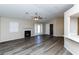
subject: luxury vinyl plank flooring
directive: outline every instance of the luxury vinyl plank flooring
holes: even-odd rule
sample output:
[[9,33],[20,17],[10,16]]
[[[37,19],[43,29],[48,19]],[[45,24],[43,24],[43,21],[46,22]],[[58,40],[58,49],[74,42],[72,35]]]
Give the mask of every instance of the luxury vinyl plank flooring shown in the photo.
[[13,41],[2,43],[0,43],[0,55],[71,55],[71,53],[66,50],[63,46],[64,46],[64,38],[60,37],[50,37],[46,35],[42,35],[44,36],[38,36],[24,39],[21,39]]

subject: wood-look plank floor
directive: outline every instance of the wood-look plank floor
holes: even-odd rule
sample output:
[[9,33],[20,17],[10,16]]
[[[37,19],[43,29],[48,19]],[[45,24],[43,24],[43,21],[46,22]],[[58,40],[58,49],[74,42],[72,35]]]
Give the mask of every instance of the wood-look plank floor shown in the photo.
[[46,35],[42,35],[44,36],[38,36],[30,38],[22,39],[17,40],[3,43],[0,43],[0,55],[71,55],[71,53],[66,50],[63,46],[64,46],[64,38],[60,37],[50,37]]

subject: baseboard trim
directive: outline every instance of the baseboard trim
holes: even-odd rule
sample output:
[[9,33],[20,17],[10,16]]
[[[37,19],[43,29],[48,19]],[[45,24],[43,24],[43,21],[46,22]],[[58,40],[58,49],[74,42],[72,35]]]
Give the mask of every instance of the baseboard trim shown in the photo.
[[64,37],[64,35],[60,35],[62,36],[54,36],[57,37]]
[[[6,41],[4,41],[0,42],[0,44],[8,42],[20,40],[25,39],[23,38],[19,38],[17,39]],[[38,36],[40,35],[35,35],[30,37],[31,38]],[[46,37],[46,35],[49,36],[51,35],[43,34],[39,36],[41,36],[45,35]],[[55,37],[65,37],[63,36],[52,36]]]
[[64,48],[68,51],[73,55],[75,55],[71,50],[64,46]]
[[15,41],[25,39],[23,38],[19,38],[17,39],[5,41],[0,42],[0,44],[4,44],[3,43]]

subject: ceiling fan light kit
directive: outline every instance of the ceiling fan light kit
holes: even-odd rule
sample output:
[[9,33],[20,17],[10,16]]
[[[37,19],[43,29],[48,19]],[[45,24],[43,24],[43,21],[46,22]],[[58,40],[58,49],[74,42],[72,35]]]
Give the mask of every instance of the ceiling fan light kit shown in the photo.
[[39,20],[38,17],[34,17],[34,20]]
[[[36,11],[35,16],[34,15],[32,19],[36,21],[40,19],[45,19],[43,17],[39,16],[38,17],[38,13]],[[30,14],[27,12],[25,12],[25,14]]]

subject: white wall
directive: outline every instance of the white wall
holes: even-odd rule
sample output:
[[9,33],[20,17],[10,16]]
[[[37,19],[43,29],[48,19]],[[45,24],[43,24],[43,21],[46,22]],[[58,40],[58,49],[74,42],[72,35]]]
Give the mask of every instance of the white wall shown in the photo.
[[[35,34],[33,33],[34,31],[33,27],[34,29],[33,25],[33,21],[29,21],[18,19],[9,18],[5,17],[1,17],[1,38],[0,42],[12,40],[22,38],[24,38],[24,30],[25,32],[26,28],[30,28],[32,32],[32,36]],[[19,23],[19,32],[15,33],[10,33],[9,28],[10,30],[9,25],[10,22],[15,22]]]
[[70,20],[71,18],[70,23],[70,34],[73,35],[77,35],[78,29],[77,27],[78,23],[78,19],[75,17],[71,17]]
[[[64,19],[62,18],[57,18],[53,19],[46,24],[53,24],[53,35],[56,36],[63,36],[64,34]],[[49,30],[50,29],[46,30],[49,31]]]
[[55,28],[56,32],[55,36],[63,36],[64,34],[64,19],[62,19],[60,18],[56,20],[56,25],[55,27],[56,29]]
[[0,41],[1,39],[1,17],[0,19]]
[[42,22],[44,23],[40,23],[43,25],[43,36],[45,33],[45,26],[46,22]]
[[[31,36],[35,36],[34,29],[34,24],[39,22],[36,22],[32,20],[25,20],[12,18],[5,17],[1,17],[0,19],[1,21],[1,25],[0,23],[1,30],[0,28],[1,34],[0,32],[1,36],[0,34],[1,37],[0,42],[8,41],[17,39],[24,38],[24,31],[27,30],[31,30]],[[17,32],[12,33],[8,30],[10,29],[9,26],[10,22],[17,22],[19,25],[19,31]],[[45,23],[40,22],[38,23],[44,24]],[[43,25],[43,27],[44,27],[44,26]],[[44,30],[43,29],[43,31],[44,31]],[[43,33],[44,35],[44,32]]]
[[[74,15],[78,13],[79,13],[79,5],[74,5],[73,7],[64,13],[64,38],[65,36],[64,40],[65,44],[64,42],[64,47],[68,50],[73,54],[79,54],[79,39],[78,41],[79,37],[78,35],[71,35],[71,33],[75,34],[75,32],[77,32],[76,28],[73,28],[77,26],[76,25],[77,20],[73,19],[73,21],[70,16]],[[71,23],[73,24],[70,24]],[[72,30],[71,31],[71,29],[72,29]],[[73,32],[72,33],[72,31],[73,31]]]
[[49,29],[50,31],[50,26],[51,25],[47,24],[45,26],[45,34],[49,35],[50,34]]

